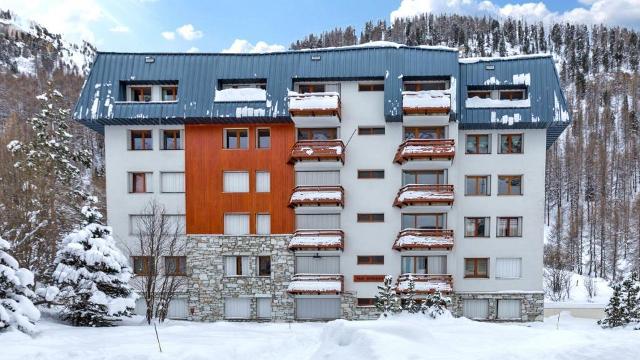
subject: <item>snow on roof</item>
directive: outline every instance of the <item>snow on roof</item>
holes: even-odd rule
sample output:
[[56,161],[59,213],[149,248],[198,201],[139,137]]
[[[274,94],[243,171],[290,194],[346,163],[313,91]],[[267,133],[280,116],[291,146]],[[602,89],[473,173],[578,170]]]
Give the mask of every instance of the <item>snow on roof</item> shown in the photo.
[[291,197],[291,201],[302,201],[325,200],[333,200],[340,201],[342,198],[342,194],[340,191],[332,190],[328,190],[324,191],[320,190],[298,190],[293,193]]
[[460,58],[458,63],[468,64],[482,62],[504,61],[509,60],[529,59],[536,58],[550,58],[552,54],[546,54],[543,53],[539,54],[515,55],[510,56],[496,57],[478,57]]
[[423,236],[411,235],[401,235],[396,241],[394,245],[399,248],[406,247],[425,247],[448,246],[453,246],[453,238],[450,236],[443,236],[427,235]]
[[402,148],[402,155],[409,154],[422,154],[445,153],[449,153],[454,151],[454,145],[443,145],[440,144],[436,145],[408,145]]
[[451,103],[449,92],[445,90],[429,90],[425,91],[402,91],[403,99],[403,107],[408,108],[449,108]]
[[289,101],[289,110],[306,110],[313,109],[317,110],[322,109],[337,109],[339,105],[339,94],[336,92],[328,92],[308,93],[302,94],[292,91],[288,91]]
[[[420,281],[414,281],[414,288],[416,292],[430,292],[434,291],[445,292],[452,292],[452,287],[450,283],[440,279],[436,280]],[[409,287],[409,280],[405,280],[398,283],[397,290],[400,292],[408,291]]]
[[366,43],[360,44],[337,47],[314,48],[312,49],[300,49],[295,51],[308,51],[331,50],[351,49],[368,48],[415,48],[425,50],[432,50],[447,51],[458,52],[458,49],[442,45],[428,45],[410,46],[394,42],[386,41],[371,41]]
[[342,286],[341,275],[331,274],[296,274],[289,284],[287,291],[291,293],[338,293],[342,292]]
[[397,201],[402,202],[408,200],[423,200],[427,199],[432,200],[448,200],[453,201],[454,197],[453,192],[443,191],[430,191],[410,190],[402,191],[398,196]]
[[214,100],[216,102],[236,102],[259,101],[266,101],[266,90],[259,88],[229,88],[231,89],[216,90]]
[[465,107],[470,108],[524,108],[531,107],[530,99],[529,98],[521,100],[505,100],[486,98],[475,97],[471,97],[466,99],[465,103]]
[[342,247],[342,237],[337,235],[314,235],[307,235],[295,236],[295,235],[290,239],[289,247]]

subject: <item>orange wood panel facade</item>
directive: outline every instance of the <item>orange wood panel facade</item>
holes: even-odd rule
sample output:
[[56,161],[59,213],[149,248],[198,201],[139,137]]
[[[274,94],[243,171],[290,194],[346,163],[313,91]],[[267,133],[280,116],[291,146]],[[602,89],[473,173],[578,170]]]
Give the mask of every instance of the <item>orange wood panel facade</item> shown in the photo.
[[[289,199],[295,182],[293,166],[287,163],[295,140],[295,129],[293,123],[287,124],[229,124],[185,125],[185,136],[186,219],[187,234],[224,234],[224,213],[244,213],[250,215],[250,234],[256,234],[256,213],[269,213],[271,217],[271,234],[289,234],[294,232],[295,215],[292,209],[288,207]],[[223,171],[249,171],[249,193],[223,193]],[[249,128],[249,149],[224,149],[224,128]],[[256,171],[270,171],[270,192],[256,193]],[[256,147],[256,132],[257,128],[270,128],[271,147],[266,149]]]

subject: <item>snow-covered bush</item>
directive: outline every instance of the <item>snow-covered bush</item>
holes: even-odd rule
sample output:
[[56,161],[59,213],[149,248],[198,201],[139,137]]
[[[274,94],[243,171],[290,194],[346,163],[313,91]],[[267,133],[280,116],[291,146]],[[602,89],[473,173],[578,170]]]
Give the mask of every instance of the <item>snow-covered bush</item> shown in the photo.
[[633,273],[621,283],[613,285],[613,294],[605,310],[605,318],[597,322],[604,328],[610,328],[622,326],[632,323],[636,323],[640,322],[640,283],[637,273]]
[[28,269],[20,268],[18,262],[6,252],[11,247],[8,242],[0,237],[0,331],[12,327],[29,334],[35,333],[35,323],[40,319],[40,313],[30,300],[35,295],[29,287],[33,285],[33,274]]
[[[122,316],[131,316],[137,296],[128,283],[132,274],[126,258],[116,246],[111,234],[111,229],[98,223],[102,216],[94,206],[85,206],[82,210],[85,220],[83,228],[72,232],[64,238],[56,255],[53,277],[54,284],[59,290],[56,297],[55,302],[60,305],[60,315],[63,320],[71,322],[75,326],[110,326]],[[51,288],[47,291],[51,294]]]
[[420,299],[416,299],[415,280],[410,276],[406,290],[400,296],[393,285],[393,276],[386,275],[382,286],[378,286],[379,292],[375,299],[375,305],[377,310],[381,312],[384,317],[405,312],[412,314],[420,313],[428,315],[432,318],[437,318],[450,311],[446,310],[451,303],[450,297],[445,297],[439,292],[429,293]]
[[435,293],[428,294],[421,304],[420,311],[424,314],[428,315],[433,318],[437,318],[449,312],[448,308],[451,304],[451,298],[443,296],[440,292],[433,292]]

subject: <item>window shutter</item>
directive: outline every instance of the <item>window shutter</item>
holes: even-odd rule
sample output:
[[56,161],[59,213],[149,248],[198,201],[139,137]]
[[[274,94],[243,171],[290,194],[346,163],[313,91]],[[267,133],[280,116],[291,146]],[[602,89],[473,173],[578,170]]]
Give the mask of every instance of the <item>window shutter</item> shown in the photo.
[[297,171],[296,174],[296,186],[312,186],[335,185],[340,185],[340,171]]
[[249,234],[249,215],[245,214],[224,214],[224,231],[226,235],[244,235]]
[[339,298],[295,298],[296,308],[296,319],[321,319],[326,320],[339,318],[341,313],[340,300]]
[[150,223],[151,215],[130,215],[129,218],[130,234],[134,235],[138,235],[145,231],[146,225]]
[[497,304],[498,308],[498,319],[521,319],[521,301],[516,299],[499,299]]
[[521,277],[521,258],[496,258],[496,278],[507,279],[516,279]]
[[305,256],[296,257],[296,273],[319,274],[338,274],[340,270],[339,269],[339,262],[340,258],[336,256],[325,256],[319,257]]
[[340,229],[340,214],[302,214],[300,215],[296,215],[296,224],[298,229]]
[[256,172],[256,192],[270,192],[270,173],[265,171],[258,171],[260,172]]
[[249,179],[248,172],[224,172],[224,187],[223,192],[249,192]]
[[256,233],[260,235],[267,235],[271,233],[270,225],[271,221],[270,214],[257,214],[256,219],[256,229]]
[[184,193],[185,191],[184,172],[165,172],[161,174],[161,191],[165,193]]
[[484,299],[464,299],[463,302],[463,316],[472,319],[488,319],[488,306],[489,308],[488,300]]
[[272,299],[268,297],[264,297],[262,298],[257,298],[257,317],[259,318],[266,319],[271,318],[271,303]]
[[249,267],[249,257],[247,256],[243,256],[241,257],[242,275],[245,276],[250,276]]
[[234,319],[246,319],[250,318],[251,314],[251,305],[250,307],[251,299],[249,298],[234,298],[228,297],[224,299],[225,303],[225,318]]
[[236,262],[236,257],[234,256],[227,256],[224,258],[225,262],[225,275],[228,276],[235,276],[237,275]]

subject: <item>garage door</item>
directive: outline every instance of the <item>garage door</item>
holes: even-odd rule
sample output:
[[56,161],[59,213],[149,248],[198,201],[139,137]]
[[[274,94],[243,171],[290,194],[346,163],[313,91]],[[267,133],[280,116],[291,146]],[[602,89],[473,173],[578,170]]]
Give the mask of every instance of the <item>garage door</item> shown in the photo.
[[302,320],[330,320],[340,318],[340,298],[298,298],[295,300],[296,304],[296,318]]

